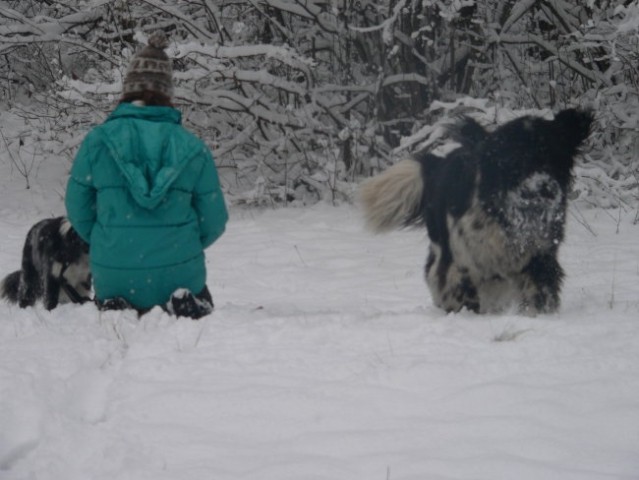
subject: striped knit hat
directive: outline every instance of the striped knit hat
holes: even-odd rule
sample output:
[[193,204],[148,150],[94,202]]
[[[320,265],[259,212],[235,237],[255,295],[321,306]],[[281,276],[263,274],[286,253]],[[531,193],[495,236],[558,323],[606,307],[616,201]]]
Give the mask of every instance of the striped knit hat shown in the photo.
[[148,40],[148,45],[139,52],[133,56],[123,82],[123,95],[147,91],[157,92],[165,95],[170,98],[173,92],[172,69],[172,62],[164,51],[169,42],[163,31],[157,31],[150,36]]

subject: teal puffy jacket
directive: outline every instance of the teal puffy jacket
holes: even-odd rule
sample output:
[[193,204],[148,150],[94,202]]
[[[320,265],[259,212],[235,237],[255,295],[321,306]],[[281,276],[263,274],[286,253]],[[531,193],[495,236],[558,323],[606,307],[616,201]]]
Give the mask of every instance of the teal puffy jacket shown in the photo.
[[101,300],[121,296],[140,309],[165,304],[176,289],[186,288],[197,294],[205,287],[206,271],[203,251],[223,233],[228,216],[216,169],[210,151],[202,141],[182,127],[180,112],[170,107],[139,106],[125,103],[118,106],[104,123],[90,131],[84,140],[75,159],[68,182],[65,202],[70,222],[82,238],[90,244],[90,259],[96,297]]

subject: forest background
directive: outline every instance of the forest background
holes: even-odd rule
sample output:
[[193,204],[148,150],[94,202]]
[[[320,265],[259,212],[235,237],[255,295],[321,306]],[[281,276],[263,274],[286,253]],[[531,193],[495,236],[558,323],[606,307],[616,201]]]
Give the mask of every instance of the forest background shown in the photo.
[[596,113],[596,126],[578,166],[573,199],[600,207],[630,210],[639,222],[639,1],[596,0],[175,0],[1,0],[0,5],[0,160],[30,188],[43,165],[56,163],[63,184],[77,147],[90,127],[103,121],[117,102],[130,56],[141,48],[149,34],[160,28],[172,39],[167,53],[174,59],[176,89],[175,104],[183,113],[185,124],[213,149],[228,200],[237,205],[301,205],[327,200],[338,203],[351,200],[357,182],[417,150],[438,148],[445,140],[445,126],[461,115],[469,115],[489,126],[525,112],[547,115],[570,106],[592,108]]

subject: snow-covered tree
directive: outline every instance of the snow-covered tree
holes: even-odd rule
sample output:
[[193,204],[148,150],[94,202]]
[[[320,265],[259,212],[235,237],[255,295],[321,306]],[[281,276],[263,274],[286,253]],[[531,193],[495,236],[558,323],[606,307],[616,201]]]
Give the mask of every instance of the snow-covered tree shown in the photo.
[[[605,205],[637,202],[637,52],[639,1],[491,0],[200,0],[194,3],[178,0],[67,0],[63,2],[0,0],[0,102],[29,122],[42,152],[48,148],[71,157],[81,135],[91,124],[102,120],[115,104],[128,59],[152,31],[160,28],[170,35],[177,87],[175,100],[189,126],[213,147],[230,198],[239,202],[311,202],[321,198],[348,199],[353,180],[372,173],[393,161],[395,155],[433,144],[442,124],[462,113],[483,117],[486,123],[498,121],[495,112],[555,109],[575,104],[596,109],[598,123],[577,190],[584,197]],[[7,137],[7,145],[26,140]]]

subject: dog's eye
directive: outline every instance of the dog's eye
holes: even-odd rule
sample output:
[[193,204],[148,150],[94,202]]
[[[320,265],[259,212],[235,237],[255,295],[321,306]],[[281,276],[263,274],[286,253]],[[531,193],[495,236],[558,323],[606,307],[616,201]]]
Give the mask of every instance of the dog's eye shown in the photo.
[[556,191],[553,184],[552,184],[548,182],[545,182],[539,186],[539,190],[538,192],[541,197],[549,199],[555,197],[557,192]]
[[520,195],[522,199],[527,200],[531,200],[537,197],[537,192],[531,190],[525,189],[521,191]]

